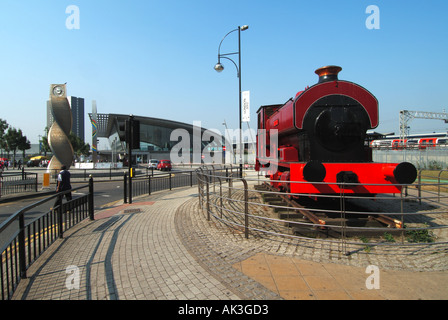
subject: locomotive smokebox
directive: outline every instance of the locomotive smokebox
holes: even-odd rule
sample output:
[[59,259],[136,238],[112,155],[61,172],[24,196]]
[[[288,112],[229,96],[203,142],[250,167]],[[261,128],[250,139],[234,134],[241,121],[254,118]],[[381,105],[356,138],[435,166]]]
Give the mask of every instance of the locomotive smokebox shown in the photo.
[[338,73],[343,70],[342,69],[341,67],[337,66],[326,66],[316,70],[315,73],[319,76],[319,80],[318,83],[321,83],[329,81],[337,81],[338,79]]

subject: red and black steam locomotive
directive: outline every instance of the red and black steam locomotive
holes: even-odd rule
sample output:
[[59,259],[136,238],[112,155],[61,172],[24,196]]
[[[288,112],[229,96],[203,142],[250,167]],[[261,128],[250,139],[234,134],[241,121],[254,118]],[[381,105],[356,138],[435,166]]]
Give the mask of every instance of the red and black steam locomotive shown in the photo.
[[[320,79],[318,83],[302,91],[282,105],[261,106],[258,111],[257,157],[256,169],[265,171],[272,181],[273,186],[286,192],[305,194],[338,194],[343,193],[363,194],[400,193],[403,184],[410,184],[415,181],[417,174],[416,168],[411,163],[373,163],[372,152],[367,135],[367,131],[377,127],[379,123],[378,102],[374,95],[358,84],[338,79],[338,73],[343,69],[337,66],[328,66],[315,70]],[[277,139],[272,139],[274,134],[277,134]]]

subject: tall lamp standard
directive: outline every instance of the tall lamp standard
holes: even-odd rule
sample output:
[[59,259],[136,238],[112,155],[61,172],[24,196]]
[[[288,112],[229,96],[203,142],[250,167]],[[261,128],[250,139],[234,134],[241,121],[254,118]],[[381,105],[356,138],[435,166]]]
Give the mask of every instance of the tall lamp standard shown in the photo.
[[[239,120],[240,142],[239,140],[240,148],[239,156],[240,166],[240,176],[242,177],[243,164],[242,155],[243,151],[242,132],[242,100],[241,77],[241,31],[246,31],[249,27],[247,24],[242,26],[238,26],[238,28],[231,31],[224,36],[220,43],[218,50],[218,63],[213,67],[217,72],[221,72],[224,70],[224,66],[221,63],[221,58],[229,60],[234,64],[237,70],[237,74],[239,81]],[[220,53],[222,43],[227,36],[236,31],[238,31],[238,52],[229,53],[223,54]],[[227,57],[231,55],[238,55],[238,66],[233,60]]]

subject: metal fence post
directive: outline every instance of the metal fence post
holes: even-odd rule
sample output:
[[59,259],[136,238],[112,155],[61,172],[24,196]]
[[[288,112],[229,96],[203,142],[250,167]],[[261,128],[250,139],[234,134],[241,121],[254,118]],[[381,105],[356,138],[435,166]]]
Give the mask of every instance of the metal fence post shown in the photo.
[[[215,183],[215,179],[216,175],[214,166],[212,166],[213,175],[212,176],[213,190],[214,194],[216,192]],[[211,171],[210,172],[211,174]]]
[[400,193],[400,202],[401,218],[402,224],[401,239],[403,245],[404,243],[404,238],[405,234],[404,233],[405,225],[404,216],[403,195],[403,188]]
[[128,197],[129,201],[128,199],[129,204],[132,204],[133,198],[133,178],[134,172],[132,167],[129,171],[130,173],[128,177],[128,186],[129,188]]
[[127,201],[127,173],[124,173],[124,185],[123,189],[124,197],[124,202],[126,205]]
[[222,187],[222,179],[219,177],[216,178],[219,180],[220,191],[219,192],[220,196],[219,194],[220,202],[220,216],[222,220],[223,214],[222,210],[223,206],[223,202]]
[[148,195],[151,195],[151,177],[152,176],[148,175]]
[[245,219],[245,238],[248,239],[249,237],[249,222],[248,203],[248,188],[247,181],[244,179],[242,179],[242,181],[244,185],[244,201],[245,207],[244,211]]
[[57,211],[58,220],[59,238],[63,239],[63,207],[62,203],[63,199],[63,195],[61,194],[58,195],[59,202],[58,213]]
[[418,193],[419,203],[421,206],[421,178],[422,170],[420,170],[418,174]]
[[92,175],[90,175],[89,182],[89,197],[88,201],[89,205],[89,217],[92,222],[94,219],[94,188],[93,179]]
[[[24,215],[22,212],[19,217],[19,234],[18,238],[19,244],[19,257],[20,275],[22,279],[26,279],[27,278],[26,269],[26,260],[25,239],[25,222]],[[4,263],[1,260],[0,263]]]
[[207,176],[205,176],[206,182],[206,197],[207,201],[206,205],[207,215],[207,220],[210,221],[210,209],[209,188],[209,177]]
[[233,176],[231,175],[228,180],[228,198],[231,199],[233,184]]
[[438,201],[440,204],[441,190],[441,176],[443,173],[444,172],[448,171],[446,170],[442,170],[439,172],[438,179]]
[[341,221],[341,250],[343,254],[347,255],[346,244],[346,222],[345,193],[345,183],[343,182],[339,184],[340,192],[340,201]]
[[200,203],[200,208],[203,209],[203,199],[204,201],[203,188],[204,188],[203,183],[204,176],[203,173],[202,168],[199,168],[196,172],[197,176],[198,188],[198,192]]

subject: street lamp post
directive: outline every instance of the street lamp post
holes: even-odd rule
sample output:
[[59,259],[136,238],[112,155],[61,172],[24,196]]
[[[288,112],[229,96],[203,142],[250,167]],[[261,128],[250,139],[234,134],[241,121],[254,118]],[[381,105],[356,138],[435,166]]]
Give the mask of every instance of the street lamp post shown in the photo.
[[[242,129],[242,100],[241,77],[241,31],[247,30],[250,26],[244,25],[242,26],[238,26],[238,28],[231,31],[225,35],[221,42],[219,46],[218,53],[218,62],[214,68],[217,72],[221,72],[224,70],[224,66],[221,63],[221,58],[229,60],[234,64],[237,70],[237,74],[239,81],[239,133],[240,139],[239,143],[240,147],[239,157],[240,167],[240,175],[242,178],[243,166],[243,161],[242,156],[243,152]],[[238,52],[229,53],[223,54],[220,53],[222,43],[227,36],[236,31],[238,31]],[[233,60],[227,57],[231,55],[238,55],[238,66]]]

